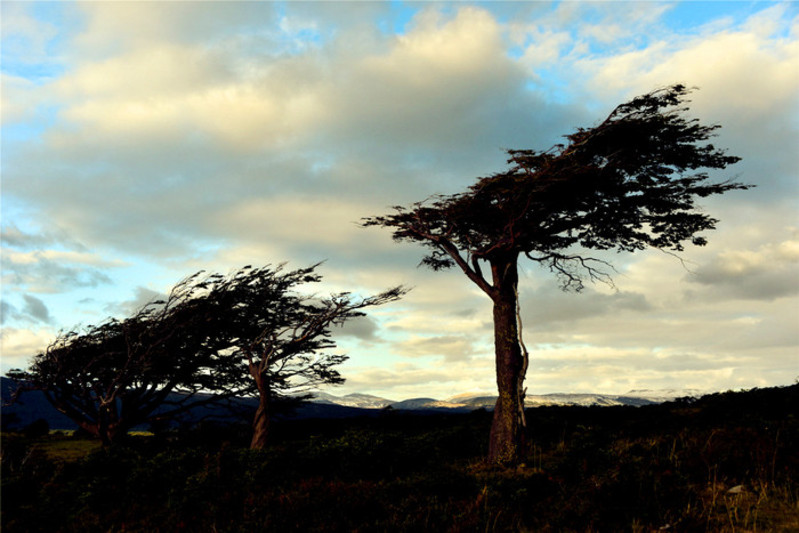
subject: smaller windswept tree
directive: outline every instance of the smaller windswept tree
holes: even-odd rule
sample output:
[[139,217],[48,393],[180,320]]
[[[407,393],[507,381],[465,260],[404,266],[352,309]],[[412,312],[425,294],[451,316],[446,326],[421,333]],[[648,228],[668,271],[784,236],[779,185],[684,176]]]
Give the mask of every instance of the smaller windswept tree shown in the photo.
[[137,425],[170,419],[195,408],[246,392],[250,384],[239,379],[237,361],[222,352],[226,338],[219,329],[219,310],[209,298],[209,289],[219,279],[198,273],[179,282],[165,299],[149,302],[131,317],[121,320],[111,319],[97,326],[61,333],[47,349],[34,357],[27,371],[13,370],[8,375],[19,384],[13,398],[29,390],[42,391],[49,402],[82,428],[109,445]]
[[275,401],[288,398],[301,399],[320,384],[337,384],[345,381],[335,367],[348,358],[332,351],[336,346],[333,336],[333,328],[343,325],[347,320],[364,315],[362,309],[395,301],[408,291],[401,287],[395,287],[377,295],[361,298],[345,292],[319,297],[298,292],[300,287],[320,282],[322,278],[315,270],[318,265],[309,267],[286,272],[281,266],[256,268],[246,267],[229,276],[216,285],[211,297],[219,307],[226,310],[223,329],[229,340],[231,358],[243,365],[242,373],[251,380],[259,399],[259,404],[252,423],[253,431],[251,449],[264,448],[268,440],[270,422]]

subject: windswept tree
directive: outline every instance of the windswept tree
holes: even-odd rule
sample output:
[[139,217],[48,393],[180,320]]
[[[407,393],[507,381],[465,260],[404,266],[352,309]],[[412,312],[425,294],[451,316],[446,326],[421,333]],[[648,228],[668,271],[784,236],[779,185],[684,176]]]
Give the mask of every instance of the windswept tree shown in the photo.
[[392,214],[364,219],[364,225],[390,228],[396,241],[415,241],[429,248],[421,263],[437,271],[456,266],[492,300],[498,394],[489,441],[489,462],[510,464],[521,459],[526,432],[524,412],[525,380],[529,357],[521,336],[518,294],[518,261],[523,257],[546,267],[560,278],[563,288],[581,290],[586,280],[610,281],[609,264],[588,254],[594,249],[633,252],[651,247],[680,253],[686,242],[701,246],[707,243],[701,232],[714,229],[717,221],[701,211],[695,200],[748,186],[731,181],[711,182],[705,169],[722,169],[740,160],[707,142],[720,126],[700,124],[698,120],[686,118],[688,89],[680,84],[647,93],[621,105],[597,126],[580,129],[564,138],[568,140],[545,151],[510,150],[507,171],[478,179],[466,192],[433,198],[406,207],[395,207]]
[[15,397],[27,390],[40,390],[55,408],[69,417],[80,427],[101,439],[104,444],[110,444],[134,426],[168,419],[203,405],[216,402],[247,391],[250,384],[240,379],[237,362],[223,351],[227,339],[219,327],[219,309],[209,297],[209,290],[219,279],[198,273],[184,280],[174,287],[166,299],[152,301],[125,320],[111,319],[97,326],[61,333],[47,349],[34,357],[28,371],[14,370],[8,374],[19,383]]
[[111,319],[101,325],[61,334],[44,352],[36,355],[27,371],[15,370],[8,374],[20,384],[14,397],[27,390],[41,390],[53,406],[108,445],[136,425],[166,420],[202,406],[220,403],[232,397],[257,394],[260,402],[253,423],[252,448],[265,446],[273,403],[276,399],[301,400],[318,384],[335,384],[345,381],[334,367],[346,360],[346,356],[329,351],[336,347],[331,328],[343,325],[346,320],[363,315],[362,309],[396,300],[407,291],[399,286],[372,297],[357,298],[346,292],[320,298],[297,293],[298,286],[322,281],[314,266],[284,273],[281,267],[245,267],[227,276],[200,272],[180,282],[165,300],[151,301],[131,317],[123,320]]
[[288,398],[307,398],[307,393],[321,384],[337,384],[344,381],[335,367],[348,358],[344,355],[331,352],[337,345],[332,337],[333,327],[342,326],[347,320],[363,315],[362,309],[397,300],[407,291],[400,286],[374,296],[360,298],[347,293],[340,293],[321,298],[299,292],[299,287],[320,282],[322,278],[315,270],[318,265],[285,272],[281,266],[256,268],[246,267],[227,277],[216,286],[211,296],[221,308],[226,309],[224,332],[229,337],[231,357],[241,363],[259,398],[259,405],[253,419],[251,449],[263,448],[267,443],[270,421],[275,401]]

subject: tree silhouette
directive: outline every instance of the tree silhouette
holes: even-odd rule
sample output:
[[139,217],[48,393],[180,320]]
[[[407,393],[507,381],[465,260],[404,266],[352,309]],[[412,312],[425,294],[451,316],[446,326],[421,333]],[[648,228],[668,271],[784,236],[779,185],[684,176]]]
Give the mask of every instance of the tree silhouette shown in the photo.
[[166,420],[193,409],[245,392],[249,384],[239,379],[236,362],[221,351],[226,340],[219,330],[219,310],[208,297],[210,288],[218,279],[197,273],[178,283],[165,300],[152,301],[125,320],[111,319],[99,325],[61,333],[45,351],[35,356],[27,371],[13,370],[9,374],[19,385],[12,398],[27,390],[41,390],[52,405],[106,445],[111,444],[135,425]]
[[394,240],[419,242],[429,249],[421,264],[437,270],[458,266],[493,302],[496,375],[499,393],[490,434],[489,462],[514,463],[521,458],[525,436],[524,399],[528,354],[520,335],[517,263],[522,256],[544,266],[558,276],[564,289],[582,290],[585,281],[610,281],[608,263],[585,254],[594,249],[632,252],[650,247],[679,252],[686,240],[701,246],[707,241],[697,233],[715,228],[717,221],[696,207],[695,199],[749,186],[729,181],[712,183],[704,169],[721,169],[740,160],[706,142],[720,126],[703,124],[684,117],[689,89],[680,84],[647,93],[617,107],[603,122],[591,128],[580,128],[566,137],[568,142],[545,151],[509,150],[509,170],[477,180],[466,192],[433,198],[404,207],[396,206],[394,214],[364,218],[363,225],[392,228]]
[[337,345],[331,338],[331,328],[363,314],[360,309],[396,300],[407,291],[399,286],[372,297],[356,298],[343,292],[322,299],[296,293],[297,286],[322,281],[314,266],[284,273],[281,267],[245,267],[227,276],[200,272],[180,282],[165,300],[152,301],[126,320],[111,319],[98,326],[60,334],[47,350],[35,356],[27,371],[13,370],[8,376],[20,383],[12,398],[27,390],[41,390],[53,406],[108,445],[136,425],[163,421],[201,406],[218,403],[235,396],[257,394],[260,402],[253,423],[252,448],[262,448],[266,442],[271,410],[276,399],[302,400],[311,387],[324,383],[336,384],[344,381],[334,367],[346,360],[346,356],[328,352]]
[[240,363],[253,384],[260,402],[253,420],[253,435],[250,448],[263,448],[267,442],[272,411],[275,401],[289,396],[296,399],[320,384],[336,384],[345,381],[334,367],[347,360],[346,356],[328,351],[336,347],[331,328],[343,325],[347,320],[364,314],[361,309],[397,300],[407,291],[400,286],[368,298],[357,298],[347,293],[340,293],[321,298],[300,294],[296,289],[301,285],[320,282],[322,277],[314,271],[317,265],[284,273],[282,266],[257,268],[245,267],[220,282],[215,288],[211,296],[221,308],[226,309],[224,330],[230,341],[231,356]]

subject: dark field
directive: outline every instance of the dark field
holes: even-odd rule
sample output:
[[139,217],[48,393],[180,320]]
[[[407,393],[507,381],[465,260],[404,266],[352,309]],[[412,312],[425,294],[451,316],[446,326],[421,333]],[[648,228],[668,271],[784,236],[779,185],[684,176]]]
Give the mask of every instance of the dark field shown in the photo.
[[191,431],[132,437],[109,450],[80,437],[5,432],[2,437],[2,526],[3,532],[66,531],[465,531],[799,531],[799,386],[712,395],[698,400],[635,408],[538,408],[527,411],[532,435],[527,463],[509,470],[483,466],[491,413],[417,415],[389,411],[376,418],[285,421],[274,426],[272,448],[258,452],[247,450],[248,428],[204,425]]

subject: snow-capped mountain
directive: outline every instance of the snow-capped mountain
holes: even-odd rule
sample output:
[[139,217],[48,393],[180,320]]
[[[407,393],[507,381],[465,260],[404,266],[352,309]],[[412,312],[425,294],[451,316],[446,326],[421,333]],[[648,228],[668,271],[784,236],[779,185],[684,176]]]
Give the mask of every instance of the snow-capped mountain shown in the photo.
[[627,397],[640,398],[649,400],[655,403],[662,403],[668,401],[672,401],[678,398],[693,397],[697,398],[709,393],[698,389],[658,389],[654,390],[648,389],[635,389],[628,392],[623,396]]
[[390,404],[393,409],[408,410],[441,409],[462,409],[467,406],[461,403],[456,403],[429,398],[416,398]]
[[340,397],[324,392],[314,392],[312,402],[317,403],[339,405],[349,407],[353,407],[371,409],[380,409],[398,402],[392,400],[371,395],[355,393]]
[[[483,408],[490,409],[494,407],[497,397],[490,395],[464,393],[442,400],[431,398],[413,398],[397,402],[389,399],[366,394],[351,394],[344,396],[337,396],[322,392],[316,392],[311,402],[369,409],[381,409],[389,406],[393,409],[404,410],[446,409],[471,410]],[[618,395],[583,393],[553,393],[541,395],[528,395],[525,399],[525,407],[572,405],[570,406],[617,406],[622,405],[637,406],[667,402],[682,397],[700,397],[704,392],[694,389],[661,389],[657,390],[641,389]]]

